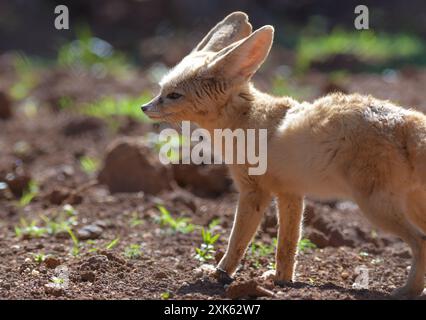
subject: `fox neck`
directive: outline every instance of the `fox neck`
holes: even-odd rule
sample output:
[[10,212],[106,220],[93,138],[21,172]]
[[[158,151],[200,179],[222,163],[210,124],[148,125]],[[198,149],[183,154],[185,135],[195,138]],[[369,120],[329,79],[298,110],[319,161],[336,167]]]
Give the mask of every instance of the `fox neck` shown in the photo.
[[228,98],[223,105],[217,107],[218,112],[214,116],[197,121],[199,125],[212,133],[216,129],[224,129],[228,128],[234,130],[238,128],[247,129],[251,128],[256,129],[264,128],[272,132],[279,124],[285,116],[287,110],[298,103],[298,102],[288,97],[275,97],[257,90],[250,82],[236,89]]

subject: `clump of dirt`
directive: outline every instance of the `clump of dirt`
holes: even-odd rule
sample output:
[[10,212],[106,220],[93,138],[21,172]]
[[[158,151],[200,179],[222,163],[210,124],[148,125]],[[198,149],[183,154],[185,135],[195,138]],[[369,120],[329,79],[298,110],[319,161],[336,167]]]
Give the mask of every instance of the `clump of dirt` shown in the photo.
[[186,188],[198,196],[203,197],[214,197],[230,190],[232,182],[229,176],[228,170],[225,165],[198,165],[192,164],[188,165],[182,164],[177,164],[172,167],[174,178],[180,187]]
[[12,104],[9,97],[4,92],[0,91],[0,119],[4,119],[2,120],[8,119],[12,117]]
[[66,203],[71,205],[75,205],[80,204],[83,200],[83,196],[77,193],[73,190],[71,190],[67,188],[57,187],[45,195],[45,197],[51,204],[56,205],[60,205]]
[[61,265],[61,260],[53,256],[47,256],[44,261],[44,265],[45,264],[47,268],[54,269],[60,265]]
[[163,190],[170,189],[170,168],[162,164],[159,160],[157,155],[153,154],[152,150],[136,138],[125,138],[114,141],[107,149],[104,165],[99,174],[98,179],[100,183],[106,184],[112,193],[123,192],[137,192],[142,191],[151,194],[156,194]]
[[15,171],[13,172],[9,172],[5,177],[5,181],[13,195],[18,198],[22,196],[27,188],[31,180],[31,176],[20,167]]
[[90,224],[92,225],[87,225],[77,230],[76,235],[79,240],[83,240],[96,239],[100,237],[103,231],[103,228],[98,225],[94,224]]
[[[368,227],[368,222],[363,218],[361,213],[357,206],[349,202],[345,202],[330,204],[326,204],[322,205],[311,201],[307,201],[304,216],[304,237],[308,238],[320,248],[329,247],[339,247],[343,246],[354,247],[358,247],[367,242],[377,246],[385,245],[395,240],[390,237],[379,232],[371,231],[371,227]],[[354,211],[358,212],[356,216],[352,215]]]
[[71,136],[80,135],[87,133],[96,133],[104,128],[104,122],[97,118],[91,117],[82,116],[70,119],[65,125],[63,129],[63,133],[67,136]]
[[246,297],[246,298],[267,297],[273,297],[275,293],[263,287],[255,280],[251,279],[252,280],[239,281],[235,281],[237,282],[231,284],[226,290],[226,296],[231,299],[236,299]]

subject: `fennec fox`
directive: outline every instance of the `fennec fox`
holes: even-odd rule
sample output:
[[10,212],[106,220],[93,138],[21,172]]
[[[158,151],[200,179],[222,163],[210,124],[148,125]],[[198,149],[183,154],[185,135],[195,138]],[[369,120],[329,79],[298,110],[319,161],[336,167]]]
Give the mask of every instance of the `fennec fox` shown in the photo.
[[141,108],[152,119],[174,122],[189,120],[210,131],[216,128],[268,129],[267,172],[261,176],[248,175],[248,166],[239,164],[228,166],[240,193],[234,223],[226,252],[218,265],[216,274],[223,282],[231,279],[272,198],[276,196],[279,212],[278,246],[276,253],[276,282],[283,283],[293,280],[297,245],[300,235],[304,196],[351,199],[357,203],[367,218],[375,225],[403,239],[411,247],[413,259],[407,282],[393,293],[400,296],[416,296],[423,292],[426,263],[426,116],[422,113],[402,108],[389,102],[357,94],[330,94],[311,103],[300,103],[289,97],[274,97],[258,91],[249,80],[267,57],[273,41],[274,28],[268,25],[253,32],[246,13],[234,12],[226,17],[213,28],[188,56],[184,59],[162,79],[160,94]]

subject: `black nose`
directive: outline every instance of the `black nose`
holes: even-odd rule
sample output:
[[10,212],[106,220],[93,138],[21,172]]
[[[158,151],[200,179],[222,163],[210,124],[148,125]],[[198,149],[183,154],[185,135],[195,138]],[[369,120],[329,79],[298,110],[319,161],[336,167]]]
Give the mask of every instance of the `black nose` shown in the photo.
[[142,113],[143,112],[149,111],[149,110],[151,107],[151,105],[149,104],[145,104],[141,106]]
[[143,105],[141,107],[142,112],[149,112],[151,109],[151,112],[154,108],[153,103],[149,102],[150,103],[146,103]]

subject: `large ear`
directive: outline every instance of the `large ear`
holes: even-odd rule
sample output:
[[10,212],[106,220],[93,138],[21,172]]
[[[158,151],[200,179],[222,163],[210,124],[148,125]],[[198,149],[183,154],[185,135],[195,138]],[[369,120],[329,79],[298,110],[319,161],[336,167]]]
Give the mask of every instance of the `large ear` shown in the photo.
[[204,38],[196,47],[193,51],[210,51],[217,52],[231,44],[246,37],[250,34],[252,30],[252,26],[248,21],[248,15],[242,12],[233,12],[226,17],[213,28],[209,32]]
[[270,24],[257,30],[247,37],[235,43],[234,43],[218,52],[211,62],[207,65],[208,70],[214,73],[219,73],[223,76],[236,82],[248,80],[257,70],[262,64],[268,55],[273,42],[274,28]]

